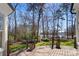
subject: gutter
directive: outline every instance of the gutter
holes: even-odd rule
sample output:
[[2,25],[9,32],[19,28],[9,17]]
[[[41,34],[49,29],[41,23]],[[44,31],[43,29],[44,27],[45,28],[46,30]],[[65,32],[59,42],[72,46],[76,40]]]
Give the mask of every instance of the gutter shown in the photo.
[[7,3],[9,7],[13,10],[8,16],[12,14],[15,10],[15,8],[10,4],[12,3]]
[[10,8],[14,11],[15,10],[13,6],[12,7],[11,3],[7,3]]
[[76,14],[77,13],[73,12],[73,9],[74,3],[71,3],[70,11],[72,14]]

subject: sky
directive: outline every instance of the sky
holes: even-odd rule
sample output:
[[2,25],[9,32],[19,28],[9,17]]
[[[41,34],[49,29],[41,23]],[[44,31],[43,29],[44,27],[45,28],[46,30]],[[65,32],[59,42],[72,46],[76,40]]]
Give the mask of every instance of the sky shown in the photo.
[[[48,3],[44,5],[46,6],[44,7],[48,8],[46,9],[44,14],[49,17],[52,16],[52,14],[50,10],[48,9],[51,8],[53,6],[52,10],[53,9],[55,9],[55,10],[59,8],[60,3],[56,4],[58,3],[52,3],[54,4],[50,3]],[[18,24],[22,23],[18,20],[20,19],[19,14],[21,14],[25,13],[28,7],[28,5],[24,3],[21,3],[17,8],[16,12],[17,10],[17,18]],[[59,21],[63,23],[61,24],[62,28],[62,30],[63,32],[66,28],[66,20],[61,21],[63,20]],[[49,25],[50,30],[51,29],[52,23],[50,20]],[[70,13],[68,13],[69,15],[68,14],[68,19],[71,20]],[[32,16],[32,14],[28,14],[28,12],[26,13],[31,16]],[[66,18],[65,14],[63,17],[66,19]],[[70,20],[69,23],[71,23]],[[36,16],[35,15],[35,17],[36,17]],[[50,19],[51,18],[49,18],[49,19]],[[40,21],[40,23],[41,23],[41,22]],[[41,29],[42,29],[42,28],[41,27]]]

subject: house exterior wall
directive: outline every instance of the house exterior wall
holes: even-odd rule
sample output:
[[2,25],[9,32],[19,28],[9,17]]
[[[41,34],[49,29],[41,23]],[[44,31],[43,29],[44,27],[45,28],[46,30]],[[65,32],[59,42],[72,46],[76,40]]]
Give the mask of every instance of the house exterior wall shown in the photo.
[[73,9],[76,14],[76,19],[75,23],[76,33],[76,40],[78,48],[79,50],[79,3],[74,3]]
[[7,47],[8,35],[8,16],[13,10],[9,7],[7,3],[1,3],[0,6],[0,16],[4,18],[2,19],[3,21],[3,26],[2,24],[3,29],[2,34],[2,47],[0,47],[1,48],[3,49],[0,51],[4,50],[2,51],[4,52],[0,52],[0,55],[2,55],[6,56],[7,54]]
[[1,43],[2,46],[0,47],[1,51],[0,49],[0,55],[7,55],[7,46],[8,34],[8,16],[0,15],[2,18],[3,23],[2,21],[3,25],[2,23],[1,35],[2,36],[1,39],[2,42]]
[[0,12],[3,14],[8,16],[13,10],[9,7],[7,3],[0,3]]

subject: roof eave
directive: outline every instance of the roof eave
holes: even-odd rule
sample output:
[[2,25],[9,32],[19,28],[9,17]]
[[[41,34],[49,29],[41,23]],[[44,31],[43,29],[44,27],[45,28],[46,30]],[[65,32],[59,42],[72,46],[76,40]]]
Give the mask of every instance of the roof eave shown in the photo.
[[14,7],[10,4],[12,3],[8,3],[8,6],[13,10],[8,16],[12,14],[15,10],[15,8],[12,8]]
[[73,14],[77,14],[71,10],[73,10],[74,3],[71,3],[71,5],[70,12]]
[[14,11],[15,10],[11,4],[12,3],[8,3],[9,7]]

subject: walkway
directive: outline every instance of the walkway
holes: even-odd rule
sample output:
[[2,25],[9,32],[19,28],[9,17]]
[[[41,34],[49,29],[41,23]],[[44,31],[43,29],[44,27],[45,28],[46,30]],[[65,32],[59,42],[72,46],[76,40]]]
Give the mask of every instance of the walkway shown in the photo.
[[42,46],[40,47],[36,47],[32,52],[28,52],[25,50],[17,55],[18,56],[79,56],[79,51],[77,49],[66,47],[64,47],[60,49],[52,49],[48,46]]

